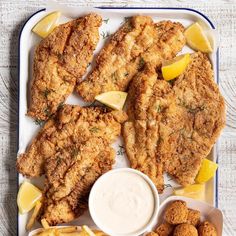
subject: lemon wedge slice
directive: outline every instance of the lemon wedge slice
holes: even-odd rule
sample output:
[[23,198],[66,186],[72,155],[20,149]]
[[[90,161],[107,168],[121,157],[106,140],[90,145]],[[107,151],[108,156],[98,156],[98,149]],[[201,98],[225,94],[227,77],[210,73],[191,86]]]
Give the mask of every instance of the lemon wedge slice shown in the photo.
[[213,50],[209,40],[207,36],[201,26],[196,22],[186,29],[184,33],[187,43],[192,49],[201,51],[207,53],[212,52]]
[[96,100],[116,110],[122,110],[123,107],[125,103],[127,97],[127,93],[126,92],[118,91],[108,91],[110,92],[103,93],[95,97]]
[[58,23],[58,21],[61,15],[61,12],[57,11],[55,12],[53,12],[43,18],[33,27],[32,31],[38,35],[43,38],[47,37],[53,30],[56,27]]
[[216,171],[218,167],[218,164],[207,159],[204,159],[202,162],[201,167],[197,176],[195,180],[198,183],[204,183],[211,179],[215,174]]
[[28,212],[35,206],[37,202],[42,196],[42,192],[36,187],[30,183],[26,181],[25,181],[20,187],[17,197],[17,202],[20,214],[23,214]]
[[172,60],[166,61],[163,63],[162,70],[162,74],[164,79],[168,81],[173,79],[182,74],[186,68],[188,64],[190,61],[190,54],[186,54],[178,56]]
[[88,226],[84,225],[82,227],[82,232],[86,233],[85,234],[85,235],[90,236],[96,236],[93,232]]
[[174,195],[181,196],[183,196],[191,198],[200,200],[204,200],[205,196],[205,185],[203,184],[194,184],[183,188],[175,189],[174,191]]

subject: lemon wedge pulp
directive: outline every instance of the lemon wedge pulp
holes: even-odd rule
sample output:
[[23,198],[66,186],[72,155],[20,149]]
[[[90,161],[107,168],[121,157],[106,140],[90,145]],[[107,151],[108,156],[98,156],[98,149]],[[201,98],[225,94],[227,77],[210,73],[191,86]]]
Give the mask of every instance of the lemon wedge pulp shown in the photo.
[[167,61],[163,63],[162,70],[162,74],[164,79],[168,81],[173,79],[182,74],[186,68],[188,64],[190,61],[190,56],[189,54],[186,54],[178,56],[172,60]]
[[200,200],[204,200],[205,196],[205,185],[203,184],[195,184],[182,188],[176,189],[174,190],[174,194],[178,196],[183,196],[191,198]]
[[198,183],[204,183],[211,179],[215,174],[216,171],[218,167],[218,164],[207,159],[204,159],[202,162],[201,167],[197,176],[195,180]]
[[96,100],[114,109],[118,110],[122,110],[123,107],[126,99],[127,98],[127,94],[126,92],[118,91],[110,91],[101,94],[95,97]]
[[47,37],[53,30],[56,27],[61,14],[61,12],[57,11],[55,12],[53,12],[43,18],[33,27],[32,31],[38,35],[43,38]]
[[26,181],[20,186],[17,197],[17,202],[20,214],[23,214],[28,212],[35,206],[37,202],[42,196],[42,192],[36,187],[30,183]]
[[201,26],[196,22],[186,29],[184,33],[187,43],[192,49],[201,51],[207,53],[212,52],[213,50],[209,40]]

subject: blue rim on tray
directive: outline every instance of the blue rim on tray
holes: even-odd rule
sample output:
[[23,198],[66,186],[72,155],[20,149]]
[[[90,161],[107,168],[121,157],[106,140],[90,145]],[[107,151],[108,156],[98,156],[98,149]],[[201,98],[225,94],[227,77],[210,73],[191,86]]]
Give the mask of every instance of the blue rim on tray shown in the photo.
[[[19,121],[20,117],[19,113],[20,105],[20,76],[20,46],[21,36],[24,29],[24,28],[31,18],[41,12],[46,11],[46,7],[37,11],[30,16],[26,21],[22,27],[19,34],[18,43],[18,85],[17,90],[18,88],[18,93],[17,97],[18,103],[17,111],[18,115],[17,122],[18,120],[17,131],[17,150],[19,150]],[[215,27],[211,20],[204,14],[199,11],[196,10],[191,8],[184,8],[164,7],[98,7],[96,8],[105,9],[119,9],[123,10],[136,9],[151,9],[156,10],[154,9],[161,10],[176,10],[174,11],[184,10],[196,13],[202,17],[208,22],[212,29],[215,29]],[[215,183],[215,207],[218,207],[218,168],[216,172]],[[219,83],[219,47],[216,52],[216,81],[218,85]],[[17,209],[17,235],[19,235],[19,223],[18,219],[19,217],[19,213]],[[218,143],[216,143],[216,148],[215,146],[216,152],[216,163],[218,163]],[[19,183],[17,180],[17,193],[19,189]],[[19,173],[17,173],[18,181],[19,179]]]

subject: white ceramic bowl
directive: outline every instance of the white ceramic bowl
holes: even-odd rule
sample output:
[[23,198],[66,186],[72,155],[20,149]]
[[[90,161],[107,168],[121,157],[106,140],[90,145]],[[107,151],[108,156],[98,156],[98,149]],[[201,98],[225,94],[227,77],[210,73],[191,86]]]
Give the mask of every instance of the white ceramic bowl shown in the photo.
[[[159,207],[159,196],[156,188],[154,184],[149,177],[142,173],[142,172],[129,168],[117,168],[119,169],[114,169],[101,176],[95,183],[92,188],[89,197],[89,208],[90,214],[95,223],[101,230],[109,235],[116,236],[137,236],[142,234],[145,232],[150,230],[155,223],[156,225]],[[124,234],[113,232],[111,228],[109,230],[108,226],[105,226],[100,222],[99,217],[96,213],[94,207],[95,202],[94,201],[95,197],[99,190],[99,185],[103,183],[103,181],[108,179],[108,181],[112,174],[117,173],[121,173],[124,172],[133,173],[141,177],[142,177],[149,186],[150,187],[153,194],[154,204],[153,214],[147,224],[143,227],[134,232],[130,233],[122,233]],[[109,192],[109,189],[106,190]]]
[[189,208],[200,211],[201,215],[201,221],[207,220],[214,224],[216,228],[217,232],[217,235],[221,236],[222,235],[223,223],[223,216],[221,210],[210,205],[204,202],[200,201],[190,198],[178,196],[171,196],[161,203],[159,210],[157,223],[153,228],[153,229],[157,226],[163,222],[164,216],[164,212],[169,203],[176,200],[181,200],[186,202],[188,208]]

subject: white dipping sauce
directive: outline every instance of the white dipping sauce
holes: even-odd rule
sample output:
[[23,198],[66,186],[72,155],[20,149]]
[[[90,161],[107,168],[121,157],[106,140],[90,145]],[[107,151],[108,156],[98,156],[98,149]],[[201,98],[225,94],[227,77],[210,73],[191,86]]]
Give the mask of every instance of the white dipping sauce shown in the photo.
[[123,235],[135,233],[145,228],[150,221],[154,213],[155,205],[155,199],[151,188],[148,182],[143,177],[136,173],[124,171],[119,172],[110,172],[107,176],[101,177],[99,181],[94,186],[91,200],[89,204],[92,209],[92,215],[95,216],[97,223],[104,231],[106,230],[114,235]]

